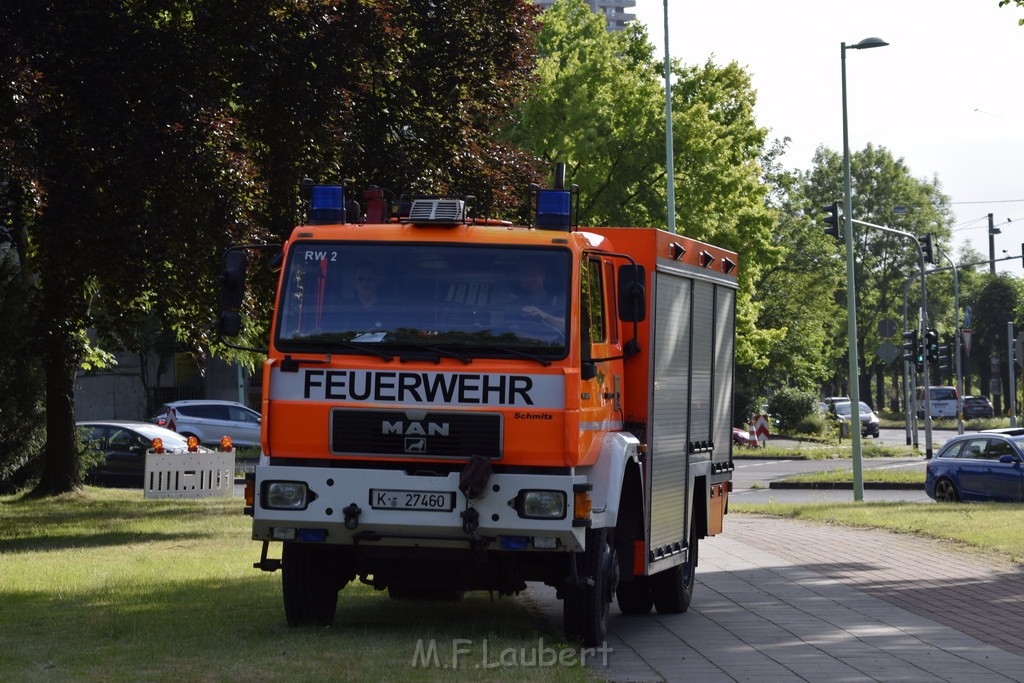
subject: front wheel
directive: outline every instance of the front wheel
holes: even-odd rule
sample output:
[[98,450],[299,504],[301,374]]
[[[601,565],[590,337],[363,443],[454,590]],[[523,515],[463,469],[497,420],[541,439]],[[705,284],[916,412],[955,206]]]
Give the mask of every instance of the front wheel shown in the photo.
[[282,554],[282,588],[286,618],[289,626],[295,627],[311,625],[321,627],[331,626],[334,620],[341,583],[336,571],[338,567],[331,547],[297,542],[285,542]]
[[576,586],[568,586],[563,601],[564,628],[567,639],[571,641],[581,641],[585,647],[596,647],[606,640],[610,606],[619,578],[617,557],[610,530],[595,530],[588,533],[586,550],[583,556],[582,567],[578,567],[580,583]]

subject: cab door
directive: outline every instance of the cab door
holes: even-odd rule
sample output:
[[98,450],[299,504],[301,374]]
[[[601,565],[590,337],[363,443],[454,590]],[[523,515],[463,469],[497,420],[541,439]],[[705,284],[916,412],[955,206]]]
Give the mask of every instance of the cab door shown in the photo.
[[614,265],[598,255],[590,255],[581,261],[580,323],[581,357],[580,429],[582,454],[585,462],[590,463],[597,455],[606,432],[621,429],[622,347],[617,324],[616,297],[611,295],[614,290]]

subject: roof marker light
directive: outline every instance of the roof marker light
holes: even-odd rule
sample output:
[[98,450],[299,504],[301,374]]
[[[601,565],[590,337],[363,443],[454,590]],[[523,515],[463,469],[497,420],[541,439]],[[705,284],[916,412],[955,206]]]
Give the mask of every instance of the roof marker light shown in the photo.
[[571,193],[567,190],[545,190],[537,189],[537,203],[536,224],[538,229],[557,230],[569,232],[571,227]]
[[344,200],[344,188],[339,185],[314,185],[311,189],[309,224],[340,223],[345,221]]
[[677,242],[670,243],[670,257],[674,260],[678,261],[685,255],[686,251],[685,247],[681,244]]
[[716,259],[710,252],[706,251],[700,251],[699,258],[701,267],[708,268],[714,263]]
[[727,274],[731,273],[735,268],[737,264],[731,259],[727,257],[723,258],[722,268],[723,272]]

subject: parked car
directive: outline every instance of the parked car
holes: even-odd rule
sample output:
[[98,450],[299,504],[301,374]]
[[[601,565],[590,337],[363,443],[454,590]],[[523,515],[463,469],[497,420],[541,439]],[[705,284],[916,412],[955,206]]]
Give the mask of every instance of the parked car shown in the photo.
[[965,419],[978,418],[990,418],[994,417],[994,409],[988,398],[983,396],[965,396],[963,399],[963,416]]
[[[161,438],[165,452],[184,453],[188,450],[186,437],[172,431],[147,422],[123,421],[82,421],[75,424],[86,431],[85,438],[91,447],[103,453],[104,461],[86,474],[86,483],[109,486],[141,487],[144,481],[145,459],[147,451],[152,447],[153,438]],[[200,452],[209,452],[206,448],[200,447]]]
[[[861,435],[875,438],[879,438],[879,418],[867,404],[863,402],[859,402],[859,416],[861,424]],[[852,404],[849,400],[845,402],[836,402],[832,404],[831,413],[839,422],[849,422],[852,415]]]
[[752,447],[758,446],[757,438],[751,438],[749,430],[733,427],[732,430],[732,440],[734,444],[743,446]]
[[230,436],[235,446],[256,446],[260,444],[261,414],[237,402],[218,400],[182,400],[164,404],[159,414],[151,419],[153,423],[172,430],[184,436],[195,435],[203,444],[218,444],[223,436]]
[[925,490],[928,496],[940,502],[985,501],[1024,502],[1024,429],[1012,428],[1000,430],[988,430],[977,433],[955,436],[949,439],[938,453],[926,465]]

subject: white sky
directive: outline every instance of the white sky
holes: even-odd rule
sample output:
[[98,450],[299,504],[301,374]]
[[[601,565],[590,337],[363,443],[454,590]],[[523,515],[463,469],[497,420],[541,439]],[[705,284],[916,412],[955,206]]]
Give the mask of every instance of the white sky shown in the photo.
[[[989,252],[987,213],[994,213],[996,257],[1021,254],[1024,229],[1024,27],[1017,25],[1024,11],[1016,7],[999,8],[997,0],[934,0],[926,3],[903,0],[744,0],[689,2],[669,1],[669,41],[671,55],[690,65],[702,63],[713,55],[719,65],[735,61],[750,73],[757,96],[757,123],[770,129],[772,138],[791,137],[785,167],[809,170],[814,151],[821,143],[840,153],[842,149],[841,43],[853,44],[876,35],[891,45],[869,50],[847,50],[846,63],[850,148],[855,151],[870,143],[887,148],[896,158],[902,157],[915,177],[929,179],[937,175],[943,191],[951,198],[956,219],[953,233],[956,247],[968,242],[987,259]],[[664,0],[638,0],[632,11],[647,26],[659,59],[664,57]],[[997,270],[1023,274],[1021,260],[997,263]]]

